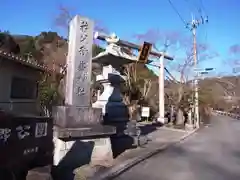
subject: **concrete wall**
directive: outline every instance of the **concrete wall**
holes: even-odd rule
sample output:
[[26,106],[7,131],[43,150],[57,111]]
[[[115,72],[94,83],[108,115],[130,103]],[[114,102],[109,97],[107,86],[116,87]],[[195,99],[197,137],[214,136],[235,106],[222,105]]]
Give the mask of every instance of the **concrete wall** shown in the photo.
[[9,111],[13,111],[14,113],[27,114],[38,114],[37,100],[35,99],[11,99],[11,84],[12,78],[13,76],[17,77],[28,78],[32,80],[38,80],[39,78],[39,72],[34,69],[15,62],[11,60],[5,59],[4,59],[0,57],[0,108]]

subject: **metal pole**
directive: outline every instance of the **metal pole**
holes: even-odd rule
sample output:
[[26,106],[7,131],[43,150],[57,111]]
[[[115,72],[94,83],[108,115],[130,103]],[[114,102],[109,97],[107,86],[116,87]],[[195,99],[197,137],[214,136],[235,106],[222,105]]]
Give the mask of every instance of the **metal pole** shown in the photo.
[[[192,17],[192,21],[189,23],[188,23],[186,27],[190,29],[192,31],[193,37],[193,47],[194,55],[193,53],[194,61],[194,66],[195,70],[197,66],[197,50],[196,35],[196,31],[197,27],[201,24],[207,23],[208,21],[208,17],[204,18],[202,15],[200,20],[194,19],[193,15]],[[194,118],[196,127],[198,127],[200,126],[199,113],[199,108],[198,91],[198,76],[195,76],[193,79],[193,83],[195,87],[193,90],[195,95],[194,106],[195,113],[194,114]]]
[[196,127],[199,128],[200,126],[199,111],[199,102],[198,87],[198,80],[196,77],[195,82],[195,113],[196,123]]
[[[194,83],[195,85],[195,115],[196,127],[198,128],[200,126],[199,113],[199,105],[198,90],[198,73],[195,77]],[[193,48],[194,52],[194,68],[197,68],[197,52],[196,37],[196,27],[194,24],[192,29],[193,37],[193,42],[194,48],[193,46],[194,50]]]
[[162,123],[163,124],[165,123],[164,114],[164,107],[165,109],[164,104],[164,55],[160,57],[160,61],[159,76],[159,113],[158,122]]

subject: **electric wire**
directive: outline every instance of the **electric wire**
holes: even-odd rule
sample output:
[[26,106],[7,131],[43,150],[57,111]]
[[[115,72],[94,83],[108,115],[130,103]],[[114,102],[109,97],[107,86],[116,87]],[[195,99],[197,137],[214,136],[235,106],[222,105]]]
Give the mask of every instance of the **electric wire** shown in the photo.
[[168,0],[169,3],[175,12],[179,17],[182,22],[183,22],[185,26],[187,25],[186,21],[185,21],[177,9],[174,5],[171,0]]

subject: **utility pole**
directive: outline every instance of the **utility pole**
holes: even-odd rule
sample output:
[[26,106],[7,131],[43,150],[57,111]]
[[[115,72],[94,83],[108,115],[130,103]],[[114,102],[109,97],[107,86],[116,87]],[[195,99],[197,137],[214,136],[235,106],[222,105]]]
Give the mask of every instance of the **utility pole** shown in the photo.
[[[195,99],[194,103],[195,109],[195,118],[194,118],[196,122],[196,128],[199,128],[200,127],[199,110],[199,106],[198,89],[198,76],[195,76],[194,82],[195,94]],[[192,21],[193,29],[192,28],[193,40],[193,52],[194,64],[194,68],[197,68],[197,51],[196,34],[196,30],[197,26],[194,21]]]
[[165,54],[169,45],[166,42],[164,45],[164,49],[162,53],[162,56],[158,59],[160,60],[159,75],[159,113],[158,122],[162,123],[163,125],[165,122],[165,109],[164,92],[164,64]]
[[[193,36],[193,49],[194,67],[196,70],[197,66],[197,46],[196,35],[196,31],[199,25],[203,24],[208,22],[208,17],[205,17],[205,19],[202,15],[200,19],[195,19],[192,15],[192,20],[191,22],[187,24],[187,29],[188,27],[191,31]],[[199,112],[199,106],[198,89],[198,78],[197,74],[194,78],[194,95],[195,93],[194,108],[195,110],[194,117],[197,129],[200,125]]]

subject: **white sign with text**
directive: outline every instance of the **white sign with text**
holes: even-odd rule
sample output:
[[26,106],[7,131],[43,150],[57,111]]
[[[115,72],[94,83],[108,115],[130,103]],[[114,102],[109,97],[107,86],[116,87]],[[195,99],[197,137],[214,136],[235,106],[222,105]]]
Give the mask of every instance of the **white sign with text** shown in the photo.
[[142,107],[141,114],[142,117],[149,117],[150,115],[150,108],[148,107]]

